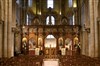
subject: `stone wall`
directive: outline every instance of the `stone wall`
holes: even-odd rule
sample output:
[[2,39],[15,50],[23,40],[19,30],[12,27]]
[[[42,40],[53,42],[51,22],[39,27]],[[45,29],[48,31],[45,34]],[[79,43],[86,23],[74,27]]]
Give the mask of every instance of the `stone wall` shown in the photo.
[[0,17],[3,22],[3,26],[1,23],[0,26],[0,57],[10,57],[14,56],[14,32],[12,32],[12,27],[15,27],[16,23],[15,14],[15,8],[14,10],[15,6],[14,8],[15,4],[15,0],[0,0],[1,10],[0,8],[1,13],[0,11],[1,15]]

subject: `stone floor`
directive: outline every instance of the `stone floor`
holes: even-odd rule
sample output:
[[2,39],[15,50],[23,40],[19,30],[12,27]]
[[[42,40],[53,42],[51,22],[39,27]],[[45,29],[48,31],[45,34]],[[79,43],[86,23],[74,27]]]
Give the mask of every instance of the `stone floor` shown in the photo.
[[46,57],[44,55],[36,56],[22,55],[20,55],[15,57],[9,58],[0,58],[0,66],[100,66],[100,59],[97,59],[82,55],[67,55],[61,56],[63,55],[57,55],[55,59],[55,57],[52,57],[51,59],[47,57],[47,60]]
[[43,66],[59,66],[59,59],[44,59],[43,62]]

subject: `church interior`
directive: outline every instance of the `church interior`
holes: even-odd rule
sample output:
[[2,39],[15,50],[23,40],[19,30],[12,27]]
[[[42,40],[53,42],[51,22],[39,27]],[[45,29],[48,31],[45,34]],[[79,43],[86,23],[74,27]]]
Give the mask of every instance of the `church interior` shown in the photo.
[[0,66],[100,66],[100,19],[100,0],[0,0]]

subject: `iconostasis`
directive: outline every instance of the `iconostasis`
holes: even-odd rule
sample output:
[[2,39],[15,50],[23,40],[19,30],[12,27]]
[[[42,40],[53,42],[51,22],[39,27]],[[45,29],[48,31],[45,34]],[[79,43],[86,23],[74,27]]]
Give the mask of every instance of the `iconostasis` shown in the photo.
[[[18,51],[18,49],[21,50],[22,53],[27,53],[25,54],[29,53],[27,54],[37,55],[44,54],[42,53],[46,54],[45,51],[46,53],[46,49],[51,48],[55,48],[56,51],[56,55],[58,51],[61,50],[63,51],[65,49],[66,51],[71,50],[75,50],[80,44],[80,35],[79,31],[80,33],[79,28],[81,27],[77,26],[60,26],[58,29],[58,26],[52,26],[52,28],[49,26],[44,27],[42,26],[43,27],[39,26],[34,26],[36,27],[32,26],[31,27],[29,26],[24,26],[26,27],[22,28],[24,30],[20,31],[23,33],[19,33],[15,40],[16,40],[15,47]],[[21,40],[20,44],[19,42],[16,42],[20,40],[20,39],[17,38],[21,38]]]

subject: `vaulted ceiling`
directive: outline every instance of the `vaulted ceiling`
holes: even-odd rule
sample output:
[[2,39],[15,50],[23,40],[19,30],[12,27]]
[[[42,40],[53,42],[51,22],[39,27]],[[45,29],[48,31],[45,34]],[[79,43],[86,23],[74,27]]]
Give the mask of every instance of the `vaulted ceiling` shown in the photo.
[[[61,15],[61,14],[65,16],[69,16],[73,14],[77,9],[77,1],[75,0],[71,0],[73,1],[72,6],[73,7],[69,7],[69,0],[53,0],[54,9],[53,7],[52,12],[52,13]],[[43,15],[41,14],[47,14],[49,10],[47,7],[47,0],[32,0],[31,3],[32,1],[30,8],[29,6],[28,11],[35,15],[36,14],[41,15],[39,14]]]

